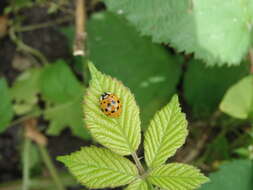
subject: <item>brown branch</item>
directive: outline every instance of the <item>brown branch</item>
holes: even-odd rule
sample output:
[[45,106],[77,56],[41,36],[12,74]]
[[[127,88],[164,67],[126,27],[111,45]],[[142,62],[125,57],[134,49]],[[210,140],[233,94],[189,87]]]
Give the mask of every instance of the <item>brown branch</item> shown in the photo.
[[76,4],[75,19],[75,27],[76,31],[75,38],[73,55],[76,56],[84,56],[85,54],[85,47],[84,47],[86,35],[85,29],[86,21],[86,8],[84,0],[76,0]]

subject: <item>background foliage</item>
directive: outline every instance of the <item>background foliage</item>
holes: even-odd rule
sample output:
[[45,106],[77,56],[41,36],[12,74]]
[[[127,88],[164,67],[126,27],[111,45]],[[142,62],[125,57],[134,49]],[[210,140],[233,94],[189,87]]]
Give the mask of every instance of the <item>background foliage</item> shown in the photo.
[[[179,94],[179,101],[189,123],[189,136],[183,147],[169,161],[191,163],[210,175],[211,181],[199,189],[252,189],[253,185],[250,179],[252,175],[253,143],[252,114],[253,91],[252,84],[253,52],[252,48],[253,2],[249,0],[212,0],[173,0],[167,1],[155,0],[102,0],[86,0],[87,17],[86,22],[85,57],[73,57],[72,50],[75,38],[74,1],[62,0],[57,1],[39,0],[0,0],[0,172],[0,190],[7,188],[12,190],[21,189],[22,184],[30,180],[30,190],[60,189],[78,184],[63,170],[58,171],[59,180],[44,174],[54,172],[48,160],[55,160],[56,156],[72,152],[82,145],[88,145],[94,142],[84,125],[82,108],[83,96],[87,91],[90,78],[87,66],[87,60],[91,60],[98,69],[122,81],[132,92],[140,109],[141,131],[149,133],[147,127],[156,112],[168,103],[174,93]],[[130,185],[127,189],[150,189],[150,183],[140,180]],[[34,127],[32,135],[35,139],[27,140],[27,129],[30,125]],[[141,147],[138,154],[148,154]],[[240,182],[236,179],[235,173],[240,173]],[[157,139],[163,135],[157,134]],[[44,142],[42,147],[38,142]],[[56,164],[58,170],[61,166]],[[150,132],[155,133],[154,129]]]

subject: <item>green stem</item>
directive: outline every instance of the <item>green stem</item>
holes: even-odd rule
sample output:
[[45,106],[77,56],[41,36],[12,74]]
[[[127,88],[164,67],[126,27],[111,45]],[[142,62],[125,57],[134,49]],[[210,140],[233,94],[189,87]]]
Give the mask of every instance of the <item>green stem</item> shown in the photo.
[[39,145],[38,143],[39,149],[40,151],[43,159],[47,167],[54,182],[57,187],[58,190],[65,190],[65,189],[61,181],[56,169],[54,165],[46,148],[42,145]]
[[54,25],[63,23],[69,21],[73,19],[73,16],[65,16],[67,17],[60,18],[56,20],[43,23],[32,25],[24,26],[20,27],[16,27],[15,30],[17,32],[26,32],[35,30],[47,27],[54,26]]
[[31,140],[29,138],[25,138],[24,143],[23,160],[23,179],[22,190],[29,190],[30,181],[29,177],[30,179],[30,164],[29,166],[30,160],[30,154]]
[[132,155],[133,158],[139,171],[141,175],[145,173],[145,171],[135,151]]
[[22,40],[18,39],[18,38],[15,33],[14,28],[10,28],[9,34],[12,41],[16,44],[19,49],[36,57],[40,60],[42,64],[48,64],[48,62],[45,56],[39,51],[25,44]]

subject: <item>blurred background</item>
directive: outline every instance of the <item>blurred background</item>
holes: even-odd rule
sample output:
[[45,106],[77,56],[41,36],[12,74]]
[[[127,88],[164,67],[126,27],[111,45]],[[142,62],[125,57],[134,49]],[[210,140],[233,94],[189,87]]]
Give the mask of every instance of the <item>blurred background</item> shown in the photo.
[[[183,110],[186,114],[189,123],[188,128],[190,133],[185,144],[171,160],[179,162],[190,163],[200,168],[205,173],[211,176],[212,182],[203,186],[202,190],[228,189],[233,190],[248,190],[253,189],[253,168],[252,164],[253,154],[253,131],[252,127],[253,99],[253,83],[250,56],[245,55],[236,66],[216,65],[208,66],[206,62],[194,58],[193,54],[180,53],[168,43],[154,43],[151,37],[142,35],[134,25],[125,18],[123,10],[113,11],[107,10],[105,2],[97,0],[86,0],[81,10],[85,15],[81,17],[82,29],[87,35],[78,38],[78,21],[77,1],[73,0],[0,0],[0,190],[65,190],[85,190],[71,176],[63,166],[55,160],[56,156],[73,152],[81,147],[96,143],[92,139],[83,122],[82,99],[85,90],[88,86],[90,77],[87,68],[86,61],[91,60],[98,69],[122,81],[134,94],[141,110],[142,128],[144,132],[155,112],[168,103],[173,94],[177,93]],[[78,54],[79,49],[85,56],[73,56],[73,52]],[[139,154],[143,155],[143,150],[139,149]]]

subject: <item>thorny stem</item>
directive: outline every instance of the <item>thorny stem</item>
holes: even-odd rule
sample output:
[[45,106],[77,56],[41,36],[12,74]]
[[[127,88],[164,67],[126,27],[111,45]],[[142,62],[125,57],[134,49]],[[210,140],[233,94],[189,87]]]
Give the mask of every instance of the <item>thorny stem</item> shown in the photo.
[[25,138],[24,143],[23,160],[23,177],[22,181],[23,179],[22,186],[22,190],[29,190],[30,182],[30,164],[29,166],[30,162],[30,154],[31,140],[29,138]]
[[76,0],[76,4],[75,19],[75,28],[76,32],[75,36],[74,49],[73,55],[76,56],[83,56],[85,55],[85,51],[84,47],[86,34],[85,30],[86,20],[86,8],[84,0]]
[[132,152],[132,156],[140,173],[141,175],[145,173],[145,171],[135,151],[133,154]]
[[56,185],[58,190],[65,190],[65,189],[62,183],[55,167],[52,161],[46,148],[45,147],[45,146],[38,144],[39,149],[41,153],[43,159],[52,177],[52,178]]

